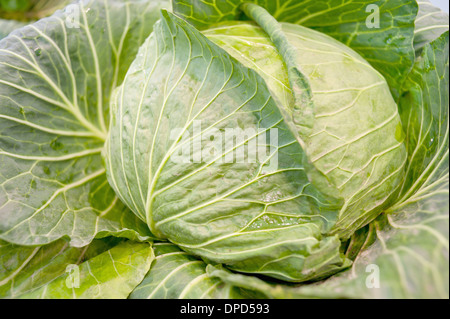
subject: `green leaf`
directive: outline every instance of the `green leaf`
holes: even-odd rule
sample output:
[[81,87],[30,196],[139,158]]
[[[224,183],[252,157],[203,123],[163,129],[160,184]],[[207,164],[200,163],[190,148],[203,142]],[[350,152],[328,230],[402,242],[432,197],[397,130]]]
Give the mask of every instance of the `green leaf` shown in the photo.
[[[262,293],[269,298],[342,298],[419,299],[449,298],[449,224],[448,175],[447,182],[435,189],[429,191],[421,200],[409,203],[388,215],[383,215],[369,226],[376,236],[374,244],[369,237],[362,241],[363,247],[355,259],[352,268],[336,275],[322,282],[297,287],[267,282],[255,277],[234,274],[220,268],[208,266],[207,271],[210,276],[219,278],[228,284]],[[448,172],[448,161],[440,170]]]
[[[288,123],[292,123],[296,137],[303,141],[305,137],[311,135],[314,122],[314,113],[316,112],[309,79],[302,73],[297,60],[298,52],[297,48],[293,45],[287,35],[284,31],[282,25],[263,8],[257,5],[249,3],[245,3],[241,6],[243,11],[257,23],[267,34],[283,59],[289,81],[290,95],[293,95],[293,101],[287,100],[291,103],[282,103],[281,108],[289,115],[284,117]],[[284,91],[279,98],[273,98],[279,103],[286,94]],[[269,87],[272,91],[272,95],[277,96],[277,91]],[[275,72],[269,76],[276,77],[278,72]],[[262,77],[269,74],[263,71]],[[253,57],[249,60],[255,61],[258,59]],[[262,69],[255,68],[256,72]]]
[[28,10],[31,6],[33,1],[29,0],[0,0],[0,9],[3,11],[7,12],[20,11],[24,11]]
[[[426,156],[410,156],[409,160],[416,174],[409,175],[405,180],[412,183],[406,185],[407,196],[402,198],[383,215],[370,225],[369,233],[355,240],[355,244],[363,247],[355,259],[352,268],[317,284],[295,287],[270,285],[254,278],[250,279],[211,269],[209,273],[218,277],[228,283],[262,292],[267,291],[266,295],[279,298],[317,297],[368,298],[449,298],[449,169],[448,146],[448,84],[449,60],[448,31],[424,47],[418,60],[406,83],[405,90],[408,94],[401,105],[401,113],[411,120],[404,123],[412,128],[406,131],[408,141],[414,142],[413,150],[419,145],[415,154],[426,151]],[[422,147],[421,139],[429,139],[432,135],[440,141],[432,148]],[[370,233],[377,235],[374,242]],[[347,251],[351,253],[351,246]]]
[[399,109],[406,134],[406,144],[408,152],[407,174],[401,189],[402,190],[398,205],[417,200],[424,196],[431,189],[446,181],[448,177],[448,171],[440,177],[438,168],[448,161],[449,153],[449,65],[448,30],[434,41],[424,47],[402,89],[402,96],[399,102]]
[[58,9],[64,8],[64,7],[72,2],[76,2],[73,0],[0,0],[0,18],[10,19],[14,20],[23,21],[28,21],[37,20],[45,17],[50,15]]
[[145,243],[135,243],[127,241],[97,256],[82,263],[75,271],[65,273],[49,283],[33,291],[19,296],[18,298],[33,299],[119,299],[127,298],[131,292],[142,280],[149,269],[154,258],[153,250],[149,244]]
[[[167,238],[184,250],[239,271],[263,274],[290,281],[302,281],[329,275],[349,265],[339,252],[340,239],[326,235],[335,222],[341,202],[323,194],[309,182],[303,166],[304,152],[286,125],[263,80],[253,71],[246,68],[184,21],[164,11],[162,19],[155,27],[155,31],[143,46],[112,103],[112,125],[106,151],[108,179],[121,199],[139,216],[146,219],[152,233],[161,238]],[[216,148],[211,136],[217,136],[228,129],[248,130],[245,134],[236,133],[236,144],[233,138]],[[262,138],[266,139],[260,145],[259,157],[250,162],[245,149]],[[191,155],[180,159],[180,151],[186,150],[186,145],[193,150]],[[279,135],[277,139],[267,140],[271,130]]]
[[436,7],[427,0],[418,1],[419,9],[415,22],[414,41],[414,47],[416,52],[420,54],[421,48],[425,45],[431,42],[440,36],[444,32],[449,30],[449,17],[448,13],[443,12],[441,9]]
[[[325,294],[334,293],[339,294],[343,297],[356,298],[394,298],[398,299],[411,298],[438,298],[449,299],[449,254],[449,218],[448,181],[447,177],[447,184],[428,193],[426,198],[404,206],[400,209],[380,218],[374,224],[377,236],[377,241],[358,256],[351,270],[347,271],[316,286],[307,287],[308,293],[319,297]],[[378,273],[379,278],[374,282],[374,278]]]
[[[266,82],[275,100],[282,110],[286,108],[285,123],[293,123],[291,131],[295,132],[309,159],[308,174],[312,183],[331,194],[344,199],[345,203],[340,211],[335,230],[341,237],[348,238],[356,230],[370,222],[392,203],[403,177],[406,157],[402,127],[397,106],[392,97],[385,79],[355,52],[330,37],[310,29],[290,24],[276,24],[266,12],[255,13],[255,20],[262,23],[268,34],[253,24],[240,22],[222,23],[204,31],[205,35],[246,66],[256,71]],[[300,113],[310,113],[313,118],[308,121],[311,128],[307,131],[299,118],[307,118]],[[296,92],[295,102],[292,98],[292,91]],[[276,51],[285,53],[285,59]],[[268,36],[276,36],[272,41]]]
[[29,24],[33,21],[50,15],[55,11],[64,7],[74,1],[70,0],[0,0],[0,40],[4,38],[13,31]]
[[219,265],[214,266],[210,264],[206,269],[208,275],[213,278],[221,280],[227,284],[238,288],[245,289],[254,293],[255,294],[260,294],[264,296],[264,298],[275,299],[300,299],[317,298],[318,296],[329,299],[334,298],[343,298],[344,296],[340,293],[332,291],[317,291],[313,288],[309,292],[309,285],[302,286],[301,289],[293,285],[283,284],[266,281],[254,276],[250,276],[237,273],[234,273]]
[[336,275],[322,282],[298,287],[267,283],[255,277],[245,276],[211,268],[207,270],[211,277],[217,277],[229,284],[263,293],[270,298],[369,298],[393,299],[416,298],[449,298],[449,268],[448,257],[449,243],[448,239],[449,227],[448,184],[446,196],[439,193],[446,188],[429,193],[429,198],[407,206],[387,217],[383,216],[373,223],[377,238],[375,243],[361,252],[356,259],[351,269]]
[[79,248],[70,247],[67,241],[60,240],[45,246],[29,247],[19,246],[0,241],[0,298],[12,298],[28,292],[47,284],[63,274],[67,271],[69,265],[77,265],[107,250],[116,245],[122,239],[112,238],[95,240],[89,245],[85,247]]
[[0,19],[0,40],[4,38],[8,35],[13,31],[22,27],[26,25],[27,23],[17,21],[13,20]]
[[140,285],[131,293],[129,298],[134,299],[227,299],[254,298],[258,295],[224,283],[219,278],[211,278],[206,272],[206,263],[181,250],[176,246],[170,243],[153,243],[155,254],[155,260],[150,270]]
[[108,127],[110,94],[121,82],[140,45],[152,30],[156,16],[155,11],[167,3],[141,0],[115,0],[111,1],[82,1],[72,10],[79,9],[79,21],[67,20],[72,13],[59,11],[50,17],[16,31],[0,42],[0,168],[0,239],[22,245],[42,245],[64,237],[70,238],[72,246],[84,247],[95,237],[113,235],[146,241],[151,235],[147,226],[127,209],[118,199],[107,182],[101,154]]
[[[242,0],[174,0],[173,6],[174,12],[200,28],[205,28],[217,22],[242,19],[241,4],[247,2],[255,3],[265,8],[280,22],[288,22],[315,29],[331,36],[347,45],[360,54],[378,70],[382,73],[388,82],[395,99],[398,95],[398,90],[404,78],[410,70],[414,61],[414,50],[412,45],[414,34],[414,21],[418,8],[416,0],[380,0],[376,1],[362,0],[352,0],[348,1],[336,0],[295,0],[279,1],[257,0],[248,1]],[[375,24],[378,18],[379,24]]]

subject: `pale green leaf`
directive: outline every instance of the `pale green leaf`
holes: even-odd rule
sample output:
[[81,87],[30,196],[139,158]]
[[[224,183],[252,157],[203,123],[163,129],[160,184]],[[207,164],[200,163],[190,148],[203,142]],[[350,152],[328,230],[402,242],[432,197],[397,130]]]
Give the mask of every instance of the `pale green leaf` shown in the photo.
[[441,175],[439,169],[449,159],[449,59],[448,30],[434,41],[424,47],[402,89],[402,96],[399,102],[399,109],[406,134],[406,144],[408,152],[407,174],[401,189],[401,197],[397,206],[420,199],[430,190],[448,181],[448,170]]
[[414,42],[414,47],[416,51],[420,53],[420,49],[425,45],[431,42],[440,36],[444,32],[449,30],[449,15],[440,9],[436,7],[427,0],[418,0],[419,10],[415,21]]
[[[121,199],[139,216],[146,219],[153,233],[161,238],[167,238],[184,250],[239,271],[262,274],[290,281],[302,281],[329,275],[349,265],[339,252],[340,241],[337,236],[328,236],[327,231],[334,225],[341,202],[323,194],[309,182],[303,166],[304,152],[286,125],[263,80],[255,72],[244,67],[187,23],[167,12],[163,12],[162,19],[155,27],[155,31],[143,46],[112,103],[112,126],[107,145],[106,157],[109,181]],[[212,153],[211,131],[216,129],[215,134],[228,128],[253,129],[239,140],[229,139]],[[272,128],[278,135],[277,140],[266,140],[261,143],[263,150],[254,161],[237,159],[239,154],[247,157],[245,149],[261,136],[266,138]],[[201,145],[187,161],[179,160],[179,153],[186,145],[191,147],[197,139]],[[224,160],[228,155],[236,156],[236,160]],[[193,160],[201,154],[200,161]]]
[[12,20],[0,19],[0,40],[4,38],[11,32],[26,25],[28,23]]
[[129,298],[134,299],[221,299],[256,298],[258,295],[224,283],[220,279],[210,277],[206,272],[206,263],[181,250],[176,246],[170,243],[155,243],[153,246],[155,253],[155,260],[150,270],[142,282],[131,294]]
[[[418,148],[409,159],[412,169],[406,180],[406,197],[400,197],[397,203],[370,225],[370,231],[355,241],[355,252],[351,252],[352,246],[347,248],[348,255],[357,253],[353,264],[352,268],[323,282],[298,287],[275,285],[271,285],[254,278],[239,276],[215,269],[209,269],[210,276],[214,275],[231,284],[264,292],[270,297],[283,298],[313,297],[368,298],[449,298],[449,169],[448,146],[448,84],[449,60],[448,31],[424,47],[418,60],[406,83],[404,101],[400,110],[409,121],[404,124],[412,128],[406,131],[406,138],[412,145],[412,149]],[[426,148],[421,139],[429,139],[431,135],[439,140],[433,147]]]
[[120,299],[127,298],[131,292],[142,280],[149,269],[154,258],[153,250],[149,244],[145,243],[135,243],[127,241],[110,249],[103,253],[80,264],[76,271],[65,273],[49,283],[33,291],[19,296],[18,298],[33,299]]
[[[298,137],[312,164],[325,178],[315,174],[310,182],[345,200],[335,230],[342,237],[349,237],[354,231],[368,223],[379,215],[381,211],[390,205],[403,178],[406,155],[400,118],[397,106],[392,97],[385,79],[355,52],[337,41],[316,31],[291,24],[283,24],[275,28],[266,24],[271,19],[266,15],[255,18],[278,37],[272,42],[263,30],[253,24],[235,22],[219,24],[202,32],[209,38],[246,66],[255,70],[266,82],[274,98],[291,116],[285,116],[286,122],[294,123],[293,131],[298,132]],[[307,130],[295,118],[303,116],[295,108],[312,108],[311,129]],[[304,98],[300,85],[290,85],[298,79],[298,74],[306,79],[309,92]],[[297,102],[293,102],[291,87],[295,87]],[[276,51],[282,52],[290,57],[284,59]],[[279,41],[284,36],[284,44]]]
[[107,182],[101,154],[108,128],[110,94],[121,82],[140,45],[150,33],[157,16],[157,9],[166,4],[162,1],[127,0],[99,1],[82,1],[77,4],[80,20],[67,22],[71,12],[59,11],[50,17],[15,31],[0,42],[0,159],[0,239],[24,245],[37,245],[49,243],[63,237],[69,237],[72,245],[80,247],[87,244],[95,237],[104,237],[112,234],[139,240],[147,240],[151,235],[147,227],[120,202]]
[[107,250],[116,245],[122,239],[112,238],[95,240],[89,245],[85,247],[79,248],[70,247],[67,241],[61,240],[55,242],[44,246],[30,247],[19,246],[0,241],[0,298],[14,298],[20,295],[28,292],[47,284],[66,272],[69,265],[77,265]]

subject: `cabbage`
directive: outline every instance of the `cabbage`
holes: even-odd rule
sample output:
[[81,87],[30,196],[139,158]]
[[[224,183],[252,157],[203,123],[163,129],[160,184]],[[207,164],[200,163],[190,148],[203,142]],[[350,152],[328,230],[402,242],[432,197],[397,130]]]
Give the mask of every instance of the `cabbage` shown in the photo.
[[[118,0],[104,1],[82,0],[28,26],[11,13],[11,7],[0,8],[0,25],[4,25],[0,49],[0,298],[448,298],[448,16],[426,2],[392,0],[368,1],[304,1],[180,0]],[[19,14],[41,12],[27,7]],[[44,2],[34,1],[33,8],[45,7]],[[53,10],[63,4],[48,0]]]

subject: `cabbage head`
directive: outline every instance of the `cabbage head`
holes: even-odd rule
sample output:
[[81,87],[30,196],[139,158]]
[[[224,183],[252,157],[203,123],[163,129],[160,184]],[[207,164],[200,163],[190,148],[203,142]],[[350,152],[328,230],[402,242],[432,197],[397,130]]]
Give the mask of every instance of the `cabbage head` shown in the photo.
[[449,73],[448,15],[428,3],[411,0],[348,1],[186,0],[32,1],[23,9],[0,7],[0,102],[0,298],[444,298],[448,298],[448,77]]

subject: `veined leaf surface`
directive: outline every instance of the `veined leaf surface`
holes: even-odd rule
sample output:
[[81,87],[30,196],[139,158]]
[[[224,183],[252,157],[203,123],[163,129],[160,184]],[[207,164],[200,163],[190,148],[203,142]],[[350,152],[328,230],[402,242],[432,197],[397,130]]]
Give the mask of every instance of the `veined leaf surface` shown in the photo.
[[420,49],[427,44],[438,38],[440,35],[449,30],[449,15],[433,5],[432,3],[427,0],[418,1],[419,9],[415,22],[414,41],[414,47],[416,51],[420,53]]
[[19,296],[18,298],[34,299],[110,299],[127,298],[131,292],[142,280],[149,269],[154,258],[153,251],[150,244],[146,243],[137,243],[126,241],[97,256],[86,261],[81,264],[76,274],[77,278],[73,278],[74,274],[68,272],[62,275],[45,285],[35,290]]
[[132,214],[119,200],[107,183],[101,153],[108,128],[110,94],[121,82],[140,45],[151,32],[158,9],[167,3],[141,0],[82,1],[77,4],[80,20],[66,24],[67,13],[59,11],[50,17],[16,31],[0,42],[0,238],[20,245],[42,245],[66,236],[71,239],[71,245],[80,247],[86,245],[95,237],[103,237],[112,234],[139,240],[148,239],[151,235],[147,226]]
[[394,99],[398,97],[400,85],[414,63],[413,39],[414,35],[414,20],[419,9],[415,0],[380,0],[376,1],[364,0],[345,1],[341,0],[288,0],[284,1],[262,0],[247,1],[243,0],[174,0],[173,8],[175,13],[186,19],[197,27],[204,29],[213,24],[224,21],[245,19],[240,6],[244,3],[255,3],[265,8],[280,22],[289,22],[311,28],[329,35],[350,47],[360,54],[378,70],[383,74],[390,86]]
[[[143,46],[112,102],[112,125],[106,151],[109,181],[123,201],[141,218],[147,221],[153,233],[178,245],[184,250],[212,261],[226,264],[234,270],[262,274],[290,281],[302,281],[327,275],[349,265],[339,252],[340,241],[337,236],[327,236],[327,231],[334,225],[341,202],[324,194],[310,183],[303,167],[304,152],[286,125],[280,112],[264,82],[255,72],[243,66],[184,21],[169,13],[163,12],[162,19],[155,27],[155,31]],[[215,148],[211,136],[218,136],[229,128],[250,129],[241,140],[224,138],[225,144]],[[265,138],[262,153],[267,156],[250,161],[246,149],[261,136]],[[186,145],[190,148],[198,140],[201,145],[190,153],[187,161],[180,161],[179,155]],[[278,135],[276,140],[266,140],[272,128]],[[231,161],[224,159],[228,154],[232,154]],[[244,154],[241,162],[237,154]]]
[[85,247],[79,248],[70,247],[69,243],[63,239],[44,246],[30,247],[19,246],[0,241],[0,298],[14,298],[18,296],[34,290],[47,284],[65,273],[71,271],[69,267],[77,265],[117,245],[123,239],[115,238],[105,238],[107,239],[95,240],[89,245]]
[[[228,283],[266,293],[268,297],[285,298],[313,297],[336,298],[449,298],[449,174],[448,141],[448,92],[449,60],[448,31],[430,43],[425,45],[413,69],[406,82],[400,112],[405,119],[404,126],[412,128],[406,131],[406,138],[412,151],[408,161],[411,167],[411,172],[405,180],[405,191],[399,197],[397,203],[370,225],[370,233],[375,234],[375,240],[369,235],[362,244],[362,250],[356,256],[352,268],[323,282],[298,288],[279,285],[271,285],[257,279],[238,275],[210,267],[209,272],[211,276],[216,276]],[[436,138],[437,142],[430,147],[430,138]]]
[[[254,69],[266,82],[273,96],[289,111],[293,103],[289,72],[291,68],[284,64],[280,52],[291,50],[295,65],[308,81],[313,108],[313,118],[310,130],[306,133],[299,132],[300,138],[311,163],[327,178],[326,183],[332,184],[339,196],[345,200],[335,230],[343,237],[348,237],[355,231],[377,217],[379,213],[391,203],[403,178],[406,155],[403,132],[397,106],[392,97],[385,79],[355,52],[334,39],[310,29],[291,24],[282,24],[279,28],[277,35],[284,34],[290,48],[277,48],[265,32],[258,27],[248,23],[231,22],[219,24],[203,32],[206,36],[248,67]],[[317,179],[311,178],[312,182],[318,185]],[[261,17],[266,22],[271,18]],[[300,115],[294,113],[294,119]]]
[[225,283],[219,279],[214,277],[210,277],[206,272],[207,264],[201,260],[179,249],[177,246],[170,243],[154,243],[153,246],[155,253],[155,260],[150,270],[140,285],[131,293],[129,298],[134,299],[225,299],[254,298],[261,294],[253,293]]
[[449,155],[449,65],[448,30],[438,38],[424,47],[404,85],[402,96],[399,102],[399,109],[406,134],[406,145],[408,152],[407,174],[401,188],[401,197],[397,206],[419,199],[432,189],[443,183],[448,183],[448,168],[441,174],[439,168],[448,161]]

